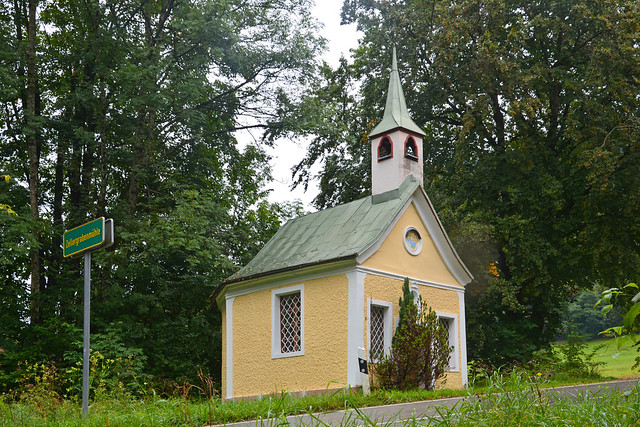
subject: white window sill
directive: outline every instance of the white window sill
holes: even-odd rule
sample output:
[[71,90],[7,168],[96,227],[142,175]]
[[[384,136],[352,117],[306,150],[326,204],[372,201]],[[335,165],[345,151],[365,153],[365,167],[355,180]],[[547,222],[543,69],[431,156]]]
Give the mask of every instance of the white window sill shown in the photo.
[[272,359],[287,358],[289,357],[304,356],[304,351],[297,351],[299,352],[281,353],[272,353]]

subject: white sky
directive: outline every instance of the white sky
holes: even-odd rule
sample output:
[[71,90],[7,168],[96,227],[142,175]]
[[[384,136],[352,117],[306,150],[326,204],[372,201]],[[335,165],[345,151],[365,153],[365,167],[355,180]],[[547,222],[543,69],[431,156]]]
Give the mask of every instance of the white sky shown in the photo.
[[[317,183],[312,182],[306,192],[300,187],[292,191],[290,187],[292,182],[291,173],[291,167],[300,162],[306,153],[306,147],[288,140],[281,140],[272,148],[267,148],[267,153],[272,156],[271,164],[274,181],[268,187],[272,190],[269,196],[269,202],[286,202],[300,199],[303,203],[306,211],[312,211],[311,203],[318,193]],[[346,26],[340,24],[340,12],[342,5],[342,0],[317,0],[313,12],[317,19],[325,25],[320,34],[328,41],[328,51],[321,57],[333,66],[337,66],[340,56],[351,57],[349,50],[356,47],[359,36],[354,24]]]

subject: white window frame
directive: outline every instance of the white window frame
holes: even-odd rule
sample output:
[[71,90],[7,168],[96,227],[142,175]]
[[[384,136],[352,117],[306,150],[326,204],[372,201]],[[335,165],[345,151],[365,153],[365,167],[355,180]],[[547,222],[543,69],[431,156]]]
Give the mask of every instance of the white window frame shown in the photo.
[[[412,226],[409,226],[405,228],[402,236],[403,244],[405,248],[411,255],[416,256],[420,254],[423,246],[423,241],[422,234],[418,231],[416,227]],[[414,231],[418,236],[419,239],[415,247],[412,248],[407,241],[406,236],[410,231]]]
[[413,301],[416,306],[418,310],[418,314],[421,314],[422,312],[421,294],[419,290],[418,285],[414,283],[412,283],[410,287],[410,290],[413,296]]
[[368,299],[367,308],[367,347],[370,353],[371,347],[371,307],[374,306],[382,307],[384,310],[384,315],[383,319],[384,325],[384,354],[387,355],[390,353],[391,343],[394,330],[393,329],[393,304],[388,302]]
[[449,345],[453,347],[453,349],[450,355],[449,365],[447,369],[448,372],[460,372],[459,363],[459,353],[458,332],[459,326],[458,315],[448,313],[436,312],[439,321],[441,319],[445,319],[450,322],[449,329],[448,339]]
[[[304,323],[305,325],[304,318],[304,284],[292,286],[272,290],[272,359],[281,358],[300,356],[304,355]],[[280,297],[300,292],[301,307],[300,305],[301,314],[300,318],[301,340],[300,351],[295,352],[281,353],[281,346],[280,321]]]

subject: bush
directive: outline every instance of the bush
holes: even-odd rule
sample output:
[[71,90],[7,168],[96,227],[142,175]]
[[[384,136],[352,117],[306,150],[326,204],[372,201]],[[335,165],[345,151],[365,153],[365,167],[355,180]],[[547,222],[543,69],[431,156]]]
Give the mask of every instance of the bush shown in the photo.
[[[90,384],[91,392],[97,397],[102,397],[106,394],[126,394],[137,395],[145,393],[147,388],[145,384],[151,381],[151,376],[144,373],[144,365],[146,358],[141,349],[137,348],[126,347],[115,333],[107,333],[105,334],[93,334],[91,338],[90,359]],[[65,361],[70,367],[64,370],[64,378],[66,385],[66,397],[79,397],[82,392],[82,369],[83,363],[82,342],[75,342],[76,349],[65,353]]]
[[532,376],[541,375],[546,379],[568,380],[571,379],[596,379],[601,378],[600,370],[605,363],[594,360],[596,354],[603,346],[598,346],[588,353],[586,352],[587,344],[581,340],[579,336],[572,334],[565,344],[555,345],[547,349],[543,349],[535,353],[533,359],[526,368],[530,372]]
[[409,289],[408,279],[404,279],[403,296],[400,300],[400,317],[398,326],[394,335],[389,355],[372,355],[372,359],[379,361],[373,364],[374,377],[381,388],[404,390],[421,387],[430,390],[435,388],[436,381],[443,376],[448,365],[452,347],[448,345],[448,333],[433,311],[420,300],[417,306]]

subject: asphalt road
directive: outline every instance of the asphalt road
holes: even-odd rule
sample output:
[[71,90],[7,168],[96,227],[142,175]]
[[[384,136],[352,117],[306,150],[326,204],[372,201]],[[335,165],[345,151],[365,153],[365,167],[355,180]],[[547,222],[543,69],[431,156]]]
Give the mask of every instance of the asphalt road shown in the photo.
[[[226,424],[226,426],[237,427],[273,426],[288,424],[292,426],[329,425],[334,426],[348,424],[361,425],[364,423],[358,421],[364,415],[370,420],[375,420],[376,424],[387,425],[396,421],[401,424],[402,420],[406,420],[415,416],[417,419],[429,417],[437,417],[439,407],[452,408],[462,400],[478,398],[475,396],[451,398],[378,406],[328,412],[321,413],[289,416],[285,419],[265,419]],[[551,400],[566,399],[575,399],[579,396],[590,395],[596,395],[606,390],[612,390],[623,392],[640,386],[640,379],[630,379],[589,384],[557,387],[540,390]]]

